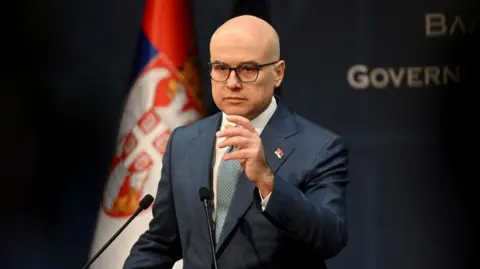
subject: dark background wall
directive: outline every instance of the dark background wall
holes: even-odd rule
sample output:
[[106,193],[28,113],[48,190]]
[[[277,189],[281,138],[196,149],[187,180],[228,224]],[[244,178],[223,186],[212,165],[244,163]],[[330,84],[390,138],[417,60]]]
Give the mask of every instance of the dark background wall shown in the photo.
[[[276,27],[281,38],[282,56],[287,61],[287,74],[280,97],[300,114],[346,137],[351,149],[352,184],[349,189],[349,221],[350,241],[345,251],[330,261],[332,268],[466,268],[476,246],[474,225],[477,170],[478,137],[475,93],[477,89],[475,66],[478,61],[479,6],[476,0],[409,1],[349,0],[336,2],[271,0],[261,1],[191,0],[205,91],[204,103],[210,113],[217,111],[211,99],[206,64],[208,60],[208,41],[215,28],[232,16],[248,13],[263,17]],[[73,268],[82,266],[87,257],[95,220],[125,98],[127,93],[143,5],[141,1],[111,0],[49,1],[30,0],[3,6],[0,22],[2,32],[0,114],[2,149],[0,153],[0,216],[1,268]],[[358,63],[387,73],[390,81],[382,88],[385,77],[371,75],[369,87],[358,89],[348,78],[349,69]],[[439,73],[439,85],[416,86],[415,81],[426,81],[425,71]],[[454,72],[459,68],[460,79],[443,81],[445,67]],[[407,78],[420,71],[418,80]]]

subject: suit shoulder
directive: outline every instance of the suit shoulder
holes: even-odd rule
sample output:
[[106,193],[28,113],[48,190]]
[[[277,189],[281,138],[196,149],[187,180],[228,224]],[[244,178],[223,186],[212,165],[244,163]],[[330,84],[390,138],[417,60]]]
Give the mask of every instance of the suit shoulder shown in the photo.
[[174,129],[175,140],[185,141],[190,139],[198,135],[199,131],[217,120],[219,116],[219,113],[212,115],[195,121],[188,124],[183,125],[179,126]]
[[341,136],[333,131],[324,127],[305,118],[296,114],[295,115],[296,120],[297,124],[297,128],[300,130],[298,131],[307,135],[312,135],[324,137],[330,140],[330,139],[341,138]]
[[327,144],[334,142],[339,143],[344,143],[344,138],[337,133],[325,127],[311,121],[297,114],[295,114],[297,125],[297,130],[301,137],[307,141],[314,141],[323,147]]

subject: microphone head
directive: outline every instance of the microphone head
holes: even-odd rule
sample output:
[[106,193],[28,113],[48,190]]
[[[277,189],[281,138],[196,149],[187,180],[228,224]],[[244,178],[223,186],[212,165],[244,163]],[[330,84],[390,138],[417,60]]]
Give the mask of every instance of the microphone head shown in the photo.
[[148,208],[150,206],[154,199],[152,196],[153,195],[147,194],[139,203],[139,207],[143,209],[141,210],[144,210]]
[[201,187],[199,190],[199,196],[201,201],[207,200],[211,200],[212,198],[212,194],[210,190],[206,187]]

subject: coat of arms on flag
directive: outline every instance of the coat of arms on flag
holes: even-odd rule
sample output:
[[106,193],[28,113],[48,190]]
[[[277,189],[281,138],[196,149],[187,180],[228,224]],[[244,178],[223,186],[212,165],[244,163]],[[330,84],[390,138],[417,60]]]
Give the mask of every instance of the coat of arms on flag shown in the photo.
[[[159,54],[144,70],[135,83],[126,106],[125,114],[129,113],[129,117],[124,116],[121,126],[121,136],[118,145],[104,199],[104,212],[112,217],[128,217],[137,209],[139,200],[144,196],[143,190],[150,176],[159,177],[159,170],[167,141],[171,130],[194,121],[201,117],[201,108],[192,93],[188,91],[183,78],[163,54]],[[154,182],[158,183],[158,178],[153,178]]]
[[[199,101],[199,76],[196,64],[196,52],[189,4],[188,0],[146,0],[142,21],[137,55],[133,72],[135,78],[124,109],[117,141],[117,145],[106,186],[92,246],[92,253],[96,252],[136,209],[141,198],[148,194],[155,196],[158,184],[161,179],[162,159],[169,136],[176,127],[190,123],[203,117],[203,108]],[[151,216],[150,210],[145,210],[118,238],[109,248],[90,268],[99,268],[106,269],[121,268],[131,246],[148,226]]]

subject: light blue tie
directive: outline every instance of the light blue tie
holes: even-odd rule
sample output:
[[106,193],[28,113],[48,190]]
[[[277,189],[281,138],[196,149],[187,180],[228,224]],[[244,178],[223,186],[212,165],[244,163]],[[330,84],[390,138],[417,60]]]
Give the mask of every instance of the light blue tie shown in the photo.
[[[220,237],[222,229],[226,219],[229,208],[235,192],[238,179],[241,174],[243,170],[240,164],[239,160],[222,160],[219,166],[217,178],[217,193],[215,225],[216,239],[217,244]],[[232,151],[235,149],[231,147],[225,152],[227,153]]]

